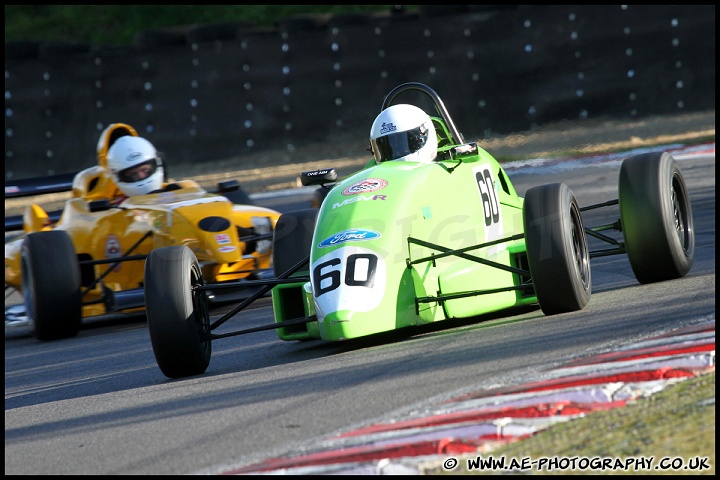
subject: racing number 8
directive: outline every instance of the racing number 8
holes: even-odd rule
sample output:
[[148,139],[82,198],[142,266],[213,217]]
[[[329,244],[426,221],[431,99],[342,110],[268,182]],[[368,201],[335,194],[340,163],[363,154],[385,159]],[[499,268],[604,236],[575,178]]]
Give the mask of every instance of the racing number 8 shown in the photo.
[[496,193],[494,188],[494,184],[490,170],[486,169],[482,171],[476,171],[476,179],[480,192],[483,204],[483,209],[485,221],[485,225],[489,226],[493,223],[499,223],[499,205]]
[[[350,286],[361,286],[372,288],[378,260],[376,256],[371,254],[352,254],[347,257],[347,266],[344,279],[345,285]],[[340,286],[340,270],[334,269],[325,272],[321,271],[327,267],[332,267],[341,263],[341,259],[333,258],[316,266],[313,272],[313,282],[317,289],[316,294],[318,297],[335,289]],[[329,284],[323,287],[322,281],[329,280]],[[357,275],[364,269],[365,275]],[[365,261],[358,264],[358,260],[365,260]]]

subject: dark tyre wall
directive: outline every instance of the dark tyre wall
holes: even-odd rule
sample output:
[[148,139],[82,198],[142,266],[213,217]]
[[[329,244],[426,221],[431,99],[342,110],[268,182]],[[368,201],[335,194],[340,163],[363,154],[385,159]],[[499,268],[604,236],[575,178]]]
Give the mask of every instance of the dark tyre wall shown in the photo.
[[385,15],[302,16],[285,19],[274,28],[255,28],[243,23],[223,23],[139,32],[134,47],[112,48],[82,45],[15,43],[5,45],[5,181],[75,171],[95,164],[95,147],[100,132],[111,122],[129,123],[164,152],[174,165],[209,162],[278,147],[288,148],[349,135],[365,138],[387,92],[408,80],[426,83],[437,91],[467,139],[478,139],[489,132],[508,133],[555,121],[603,117],[633,117],[715,109],[715,9],[714,5],[424,6],[416,13],[389,12]]

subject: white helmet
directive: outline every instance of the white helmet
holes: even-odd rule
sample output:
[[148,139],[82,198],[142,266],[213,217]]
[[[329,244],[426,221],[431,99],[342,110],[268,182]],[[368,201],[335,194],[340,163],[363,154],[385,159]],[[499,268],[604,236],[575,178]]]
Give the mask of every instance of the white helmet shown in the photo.
[[437,138],[434,127],[430,118],[423,110],[415,106],[406,104],[398,104],[389,107],[381,112],[376,118],[371,128],[370,141],[373,153],[377,162],[396,160],[429,163],[437,157]]
[[154,146],[144,138],[132,136],[125,136],[116,140],[107,152],[107,163],[113,179],[122,192],[128,197],[147,194],[162,187],[164,178],[162,163]]

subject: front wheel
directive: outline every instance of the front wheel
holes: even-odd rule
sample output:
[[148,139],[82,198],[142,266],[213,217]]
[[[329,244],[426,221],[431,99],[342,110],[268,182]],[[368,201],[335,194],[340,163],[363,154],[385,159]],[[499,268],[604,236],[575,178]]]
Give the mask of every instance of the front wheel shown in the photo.
[[576,311],[584,308],[591,297],[591,279],[590,256],[579,206],[571,189],[564,184],[558,183],[534,187],[528,190],[524,198],[523,214],[527,254],[532,281],[542,311],[547,315]]
[[168,378],[178,378],[204,373],[208,366],[211,356],[210,326],[208,301],[204,292],[195,288],[203,284],[202,274],[196,257],[187,246],[171,246],[151,251],[146,260],[144,291],[148,326],[154,355],[161,370]]
[[28,234],[21,247],[21,264],[22,292],[26,311],[33,333],[38,340],[54,340],[76,336],[80,328],[82,318],[81,279],[80,269],[74,246],[70,237],[64,230],[53,230],[32,233]]
[[688,191],[682,174],[675,160],[668,152],[654,152],[629,157],[622,162],[620,171],[618,193],[622,228],[625,246],[633,272],[640,283],[652,283],[682,277],[690,271],[694,260],[694,243],[695,239],[692,212]]

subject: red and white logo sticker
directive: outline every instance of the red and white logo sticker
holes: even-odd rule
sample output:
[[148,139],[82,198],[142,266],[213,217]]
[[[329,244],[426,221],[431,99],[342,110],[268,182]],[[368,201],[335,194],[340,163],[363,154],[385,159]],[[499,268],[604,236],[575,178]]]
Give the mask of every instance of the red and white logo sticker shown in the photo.
[[[121,250],[121,246],[118,238],[115,235],[111,234],[106,237],[105,254],[106,258],[120,258],[122,254]],[[116,272],[120,270],[121,262],[112,270]]]
[[227,234],[216,234],[215,237],[217,244],[222,245],[229,244],[231,243],[230,236]]
[[378,178],[369,178],[354,183],[343,190],[342,194],[346,196],[376,191],[386,187],[389,184],[386,180]]

